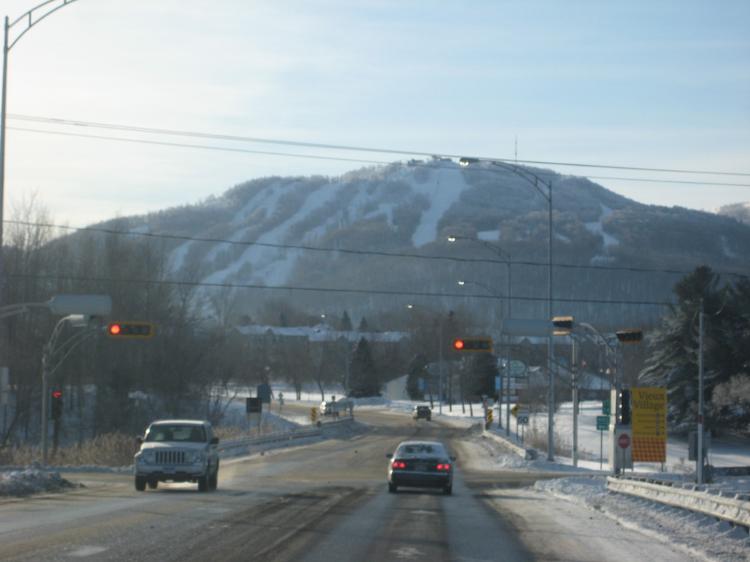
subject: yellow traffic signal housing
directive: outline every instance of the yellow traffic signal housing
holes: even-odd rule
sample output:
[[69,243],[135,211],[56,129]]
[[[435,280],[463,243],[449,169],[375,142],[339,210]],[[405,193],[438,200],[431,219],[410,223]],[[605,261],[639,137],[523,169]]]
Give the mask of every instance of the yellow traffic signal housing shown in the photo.
[[116,339],[144,339],[152,337],[155,333],[155,326],[152,322],[134,321],[120,321],[109,323],[106,328],[107,335]]
[[552,318],[553,330],[553,335],[562,336],[567,335],[573,330],[574,324],[574,316],[557,316]]
[[491,353],[493,352],[492,339],[488,337],[470,337],[466,338],[458,338],[453,341],[453,350],[461,352],[478,352]]

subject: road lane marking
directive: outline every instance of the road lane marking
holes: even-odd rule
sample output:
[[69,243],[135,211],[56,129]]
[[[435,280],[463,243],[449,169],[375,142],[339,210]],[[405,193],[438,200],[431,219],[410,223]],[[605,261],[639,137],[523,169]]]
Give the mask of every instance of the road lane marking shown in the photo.
[[68,554],[69,557],[87,557],[102,553],[108,550],[108,547],[92,546],[83,546]]
[[391,553],[397,558],[403,560],[409,560],[422,557],[424,553],[418,549],[410,546],[407,546],[392,550]]

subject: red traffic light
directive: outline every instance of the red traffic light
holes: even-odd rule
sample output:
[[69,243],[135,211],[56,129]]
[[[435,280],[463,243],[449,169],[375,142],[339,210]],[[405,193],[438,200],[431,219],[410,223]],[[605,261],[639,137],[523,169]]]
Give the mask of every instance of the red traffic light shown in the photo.
[[467,337],[463,338],[458,338],[453,340],[453,348],[455,351],[468,352],[481,352],[492,353],[492,339],[488,337]]
[[106,328],[106,332],[108,336],[119,339],[123,339],[134,338],[143,339],[152,337],[155,332],[155,327],[153,323],[141,321],[120,321],[109,323]]
[[61,390],[56,390],[52,391],[52,397],[55,399],[61,399],[63,395],[63,394]]

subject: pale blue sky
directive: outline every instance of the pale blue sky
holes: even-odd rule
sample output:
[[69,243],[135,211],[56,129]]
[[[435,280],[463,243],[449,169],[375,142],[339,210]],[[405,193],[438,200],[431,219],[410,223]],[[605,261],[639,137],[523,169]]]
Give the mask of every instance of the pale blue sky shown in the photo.
[[[321,1],[77,0],[31,30],[10,53],[8,113],[319,142],[511,158],[516,135],[522,159],[750,172],[750,1],[513,2]],[[7,198],[11,202],[34,190],[58,220],[80,225],[119,214],[137,213],[196,201],[248,179],[271,174],[339,174],[358,164],[236,154],[109,142],[8,131]],[[722,204],[750,200],[750,188],[689,187],[600,180],[603,185],[639,201],[712,210]],[[3,0],[0,15],[18,16],[39,0]],[[715,178],[749,185],[750,178]],[[624,172],[598,171],[592,175],[623,176]],[[31,126],[10,119],[8,126]],[[252,144],[251,149],[276,149]]]

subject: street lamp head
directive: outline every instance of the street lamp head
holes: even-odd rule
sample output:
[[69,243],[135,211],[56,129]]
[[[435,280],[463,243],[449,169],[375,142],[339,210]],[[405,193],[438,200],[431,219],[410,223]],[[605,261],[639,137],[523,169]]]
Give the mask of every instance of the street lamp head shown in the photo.
[[452,235],[451,235],[447,237],[447,241],[450,243],[453,243],[457,241],[457,237]]
[[414,307],[414,305],[412,304],[408,304],[406,305],[407,309],[413,309]]
[[466,282],[462,280],[458,280],[456,285],[463,286],[467,283]]

